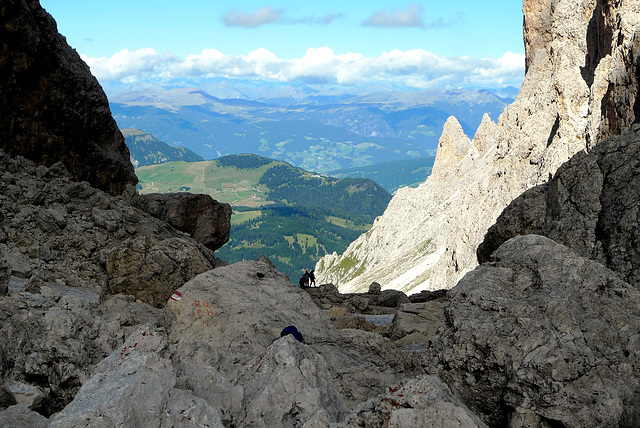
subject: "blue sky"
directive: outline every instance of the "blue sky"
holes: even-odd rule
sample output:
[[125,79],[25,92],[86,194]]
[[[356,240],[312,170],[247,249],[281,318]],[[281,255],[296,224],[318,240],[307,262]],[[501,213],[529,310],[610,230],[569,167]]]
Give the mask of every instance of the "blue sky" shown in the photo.
[[128,83],[176,78],[222,77],[260,79],[283,82],[299,82],[356,85],[372,82],[391,82],[412,88],[497,87],[520,84],[524,70],[521,2],[502,0],[483,2],[463,0],[410,2],[325,0],[321,2],[186,0],[181,2],[160,0],[112,0],[108,2],[93,0],[41,0],[41,5],[55,17],[59,30],[82,56],[102,83],[118,81]]

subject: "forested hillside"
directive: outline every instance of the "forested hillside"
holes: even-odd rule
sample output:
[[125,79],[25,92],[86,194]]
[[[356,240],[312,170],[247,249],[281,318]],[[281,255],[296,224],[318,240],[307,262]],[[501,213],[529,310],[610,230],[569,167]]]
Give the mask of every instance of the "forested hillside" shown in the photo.
[[270,189],[269,199],[278,203],[297,206],[312,207],[331,215],[353,219],[360,219],[356,222],[371,222],[376,216],[381,214],[391,198],[388,193],[372,180],[359,178],[349,178],[340,180],[317,175],[311,176],[302,170],[285,164],[271,167],[259,181]]
[[337,179],[308,172],[286,163],[250,154],[224,156],[214,161],[196,162],[175,162],[138,168],[136,172],[140,180],[141,193],[185,191],[210,194],[214,199],[231,204],[234,210],[230,241],[215,253],[218,257],[231,263],[245,259],[255,259],[262,254],[266,255],[280,271],[287,273],[295,283],[303,268],[312,268],[320,257],[328,253],[343,252],[351,242],[368,229],[375,218],[383,213],[392,196],[372,180],[361,178]]
[[141,130],[128,128],[120,130],[125,138],[125,142],[130,152],[131,161],[135,168],[148,165],[158,164],[171,161],[184,161],[195,162],[205,160],[203,158],[192,151],[184,147],[173,147],[157,139],[152,135]]

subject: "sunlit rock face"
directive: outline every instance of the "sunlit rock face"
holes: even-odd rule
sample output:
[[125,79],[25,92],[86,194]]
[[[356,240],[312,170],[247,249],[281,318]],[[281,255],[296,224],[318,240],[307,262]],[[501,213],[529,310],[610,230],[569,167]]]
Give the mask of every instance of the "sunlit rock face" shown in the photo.
[[343,255],[329,255],[320,260],[315,269],[320,283],[334,282],[342,292],[366,291],[371,282],[377,281],[385,288],[395,288],[409,293],[427,289],[451,288],[465,273],[477,266],[476,249],[486,232],[509,202],[529,188],[547,181],[557,168],[579,151],[589,150],[601,140],[629,128],[640,115],[640,102],[638,95],[639,33],[640,7],[637,2],[626,2],[613,5],[603,1],[559,0],[561,1],[527,1],[523,4],[526,75],[516,102],[507,107],[495,124],[486,116],[472,141],[468,140],[455,119],[450,119],[444,126],[432,175],[418,189],[400,189],[371,230],[352,243]]

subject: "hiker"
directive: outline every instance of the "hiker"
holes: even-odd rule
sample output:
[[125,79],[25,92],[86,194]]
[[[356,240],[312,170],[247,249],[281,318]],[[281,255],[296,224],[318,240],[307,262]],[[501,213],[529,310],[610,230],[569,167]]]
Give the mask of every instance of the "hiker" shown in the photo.
[[316,286],[314,269],[312,269],[309,274],[309,285],[310,287],[314,287]]
[[305,281],[305,285],[308,287],[310,286],[310,274],[308,269],[305,269],[305,273],[304,273],[303,277]]

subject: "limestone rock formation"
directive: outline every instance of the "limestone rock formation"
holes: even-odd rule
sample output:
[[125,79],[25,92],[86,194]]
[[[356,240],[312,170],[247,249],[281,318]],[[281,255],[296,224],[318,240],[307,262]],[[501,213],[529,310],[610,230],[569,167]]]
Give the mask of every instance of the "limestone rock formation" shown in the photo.
[[11,268],[4,257],[0,256],[0,296],[8,294],[8,283],[11,276]]
[[371,293],[340,293],[336,287],[331,284],[324,284],[319,287],[306,288],[307,293],[309,294],[319,307],[329,308],[333,306],[343,306],[352,312],[356,311],[362,313],[376,314],[389,313],[391,308],[399,308],[402,304],[410,302],[409,298],[402,292],[395,290],[385,290],[380,292],[376,292],[376,287]]
[[481,263],[490,259],[492,252],[508,239],[520,234],[539,234],[565,245],[582,256],[599,262],[619,274],[621,278],[632,284],[638,284],[640,255],[638,244],[640,237],[640,226],[638,222],[640,177],[637,167],[640,163],[640,126],[634,125],[629,131],[600,143],[588,154],[580,153],[561,167],[549,182],[531,189],[519,196],[505,209],[496,222],[489,230],[483,242],[478,248],[478,258]]
[[170,238],[160,239],[144,236],[125,240],[111,250],[107,257],[106,267],[107,279],[107,285],[105,293],[110,295],[121,294],[128,294],[157,307],[163,307],[175,290],[197,275],[212,268],[211,260],[199,251],[198,247],[185,245],[184,238]]
[[[12,329],[1,331],[8,336],[20,335],[27,351],[11,353],[13,360],[2,361],[2,367],[14,366],[4,377],[22,381],[24,392],[36,378],[49,395],[71,385],[75,388],[68,401],[46,413],[49,427],[103,426],[201,426],[276,427],[377,426],[375,421],[389,420],[392,426],[404,426],[412,421],[419,425],[433,419],[442,424],[459,420],[465,426],[483,426],[479,419],[451,395],[447,387],[434,378],[424,377],[417,355],[397,349],[380,335],[354,330],[336,330],[306,292],[292,285],[288,279],[268,264],[256,261],[238,263],[201,274],[180,288],[162,311],[123,296],[116,296],[103,303],[65,294],[56,298],[42,285],[43,294],[20,293],[0,299],[4,309],[14,307],[2,321]],[[7,403],[5,412],[0,407],[0,421],[33,420],[39,424],[43,419],[23,404]],[[67,361],[56,366],[58,375],[42,373],[41,351],[35,348],[43,342],[49,349],[42,357]],[[305,343],[300,343],[291,336],[280,337],[280,331],[286,325],[295,325],[303,334]],[[30,337],[26,326],[38,324],[38,337]],[[65,376],[73,376],[73,381],[61,382]],[[64,350],[52,349],[55,342]]]
[[39,164],[50,166],[61,160],[76,181],[88,181],[93,186],[114,195],[123,193],[128,185],[135,185],[137,181],[124,139],[111,115],[107,98],[98,82],[91,74],[88,66],[58,32],[55,21],[40,5],[38,0],[19,1],[3,0],[1,4],[3,24],[0,28],[0,113],[0,148],[13,157],[21,155]]
[[17,404],[10,407],[5,411],[0,411],[0,426],[7,427],[20,427],[41,428],[45,428],[49,425],[49,421],[43,416],[38,413],[31,410],[25,406]]
[[113,351],[124,339],[130,325],[157,321],[159,313],[148,305],[121,297],[114,297],[100,306],[96,294],[80,288],[51,285],[42,285],[39,293],[21,292],[0,298],[0,322],[3,326],[0,335],[3,351],[0,357],[0,388],[4,388],[11,398],[7,402],[24,405],[46,416],[59,411],[71,401],[80,387],[89,377],[94,366]]
[[471,143],[453,118],[447,121],[441,138],[433,174],[417,189],[399,189],[383,215],[376,220],[371,230],[352,243],[343,255],[327,255],[315,266],[319,283],[334,283],[342,292],[365,291],[372,281],[378,281],[386,289],[390,288],[412,293],[427,289],[450,288],[466,273],[477,265],[475,251],[489,227],[508,204],[525,190],[547,181],[557,168],[579,151],[590,150],[604,138],[629,128],[640,116],[638,85],[640,58],[640,6],[637,1],[612,3],[596,0],[525,0],[523,7],[527,73],[516,101],[506,108],[496,124],[485,117]]
[[[115,350],[97,365],[94,375],[84,384],[71,404],[51,419],[50,427],[70,427],[85,426],[87,421],[91,421],[92,426],[106,427],[121,426],[161,426],[157,422],[163,418],[158,406],[169,400],[170,392],[176,381],[176,376],[167,357],[167,343],[166,336],[158,334],[146,327],[141,327],[137,332],[130,336],[121,348]],[[136,400],[130,399],[135,394]]]
[[449,293],[449,303],[446,308],[446,326],[432,339],[427,358],[432,371],[450,387],[454,394],[492,426],[530,427],[637,426],[640,419],[638,400],[640,396],[640,291],[598,262],[579,256],[566,247],[540,235],[522,235],[507,241],[493,255],[493,262],[484,263],[468,274]]
[[332,385],[332,376],[325,359],[311,348],[300,343],[289,334],[271,344],[264,353],[246,365],[235,382],[243,387],[243,410],[235,423],[242,426],[276,426],[280,425],[299,426],[309,421],[339,422],[343,419],[346,409],[339,394]]
[[[421,372],[415,361],[398,353],[389,341],[376,334],[352,330],[336,330],[326,315],[321,312],[306,292],[292,285],[286,276],[265,263],[247,261],[220,268],[201,274],[179,289],[182,294],[180,301],[170,300],[165,309],[165,321],[171,343],[175,344],[181,364],[194,371],[200,366],[209,366],[227,380],[235,379],[242,367],[264,353],[271,343],[280,336],[282,329],[290,325],[296,326],[303,336],[306,343],[322,356],[332,371],[332,383],[348,405],[369,399],[372,389],[380,392],[401,373]],[[224,343],[224,353],[214,344]],[[202,383],[194,378],[191,384]]]
[[217,202],[208,195],[202,194],[180,193],[170,194],[148,194],[136,196],[132,200],[132,205],[168,223],[177,229],[186,233],[213,251],[221,247],[229,240],[231,212],[231,205]]
[[50,283],[88,289],[104,297],[120,293],[135,295],[153,305],[162,306],[174,290],[199,273],[212,269],[215,263],[213,252],[167,224],[129,205],[121,198],[113,197],[82,182],[74,182],[62,164],[58,163],[48,168],[20,157],[13,159],[0,150],[0,253],[9,266],[12,276],[33,285]]

